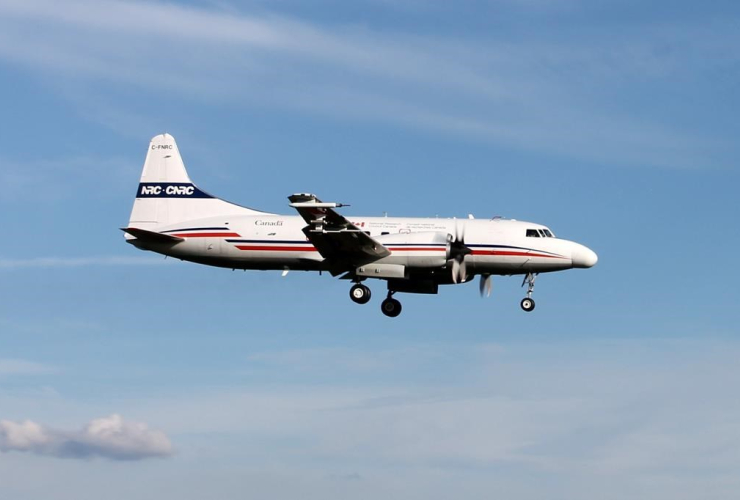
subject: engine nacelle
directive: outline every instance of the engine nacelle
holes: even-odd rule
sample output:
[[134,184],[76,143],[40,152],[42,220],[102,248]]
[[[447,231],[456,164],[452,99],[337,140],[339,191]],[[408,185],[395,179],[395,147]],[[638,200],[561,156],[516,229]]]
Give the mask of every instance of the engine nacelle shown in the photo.
[[437,268],[445,266],[450,257],[450,236],[445,232],[431,232],[399,233],[379,236],[375,238],[393,253],[381,261],[385,263],[398,264],[413,268]]
[[405,265],[395,264],[374,263],[370,263],[365,265],[358,267],[355,272],[357,276],[388,279],[393,278],[398,279],[402,279],[406,278],[405,269]]

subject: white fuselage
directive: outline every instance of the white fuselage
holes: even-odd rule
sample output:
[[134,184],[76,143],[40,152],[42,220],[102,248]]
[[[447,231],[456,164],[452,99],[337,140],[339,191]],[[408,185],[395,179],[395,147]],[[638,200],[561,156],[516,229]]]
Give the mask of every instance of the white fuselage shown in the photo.
[[261,212],[220,199],[198,188],[190,179],[174,138],[166,133],[154,137],[150,142],[128,224],[123,230],[127,242],[138,248],[197,263],[233,269],[325,271],[353,282],[349,297],[359,305],[370,301],[371,289],[362,282],[368,278],[386,280],[388,293],[380,306],[384,315],[395,318],[401,311],[401,303],[392,296],[396,293],[437,294],[439,285],[463,283],[479,274],[481,295],[490,293],[492,275],[523,274],[528,285],[527,295],[520,305],[527,313],[535,308],[532,296],[536,274],[576,268],[590,268],[597,263],[597,255],[585,246],[555,237],[547,227],[538,224],[498,218],[490,219],[393,218],[389,217],[350,217],[333,210],[344,204],[321,201],[311,193],[297,193],[287,197],[297,215],[287,216]]
[[[545,226],[526,222],[496,218],[492,219],[399,218],[391,217],[347,217],[352,223],[389,249],[391,254],[374,264],[401,264],[411,273],[443,268],[449,257],[445,235],[464,234],[465,245],[473,251],[466,258],[468,275],[492,274],[505,275],[535,273],[564,270],[575,267],[591,267],[596,261],[596,255],[583,245],[554,237],[527,236],[527,230],[545,230]],[[241,215],[193,220],[155,228],[158,232],[182,238],[181,242],[174,245],[145,243],[129,239],[137,246],[180,259],[233,269],[321,270],[324,259],[309,241],[303,231],[307,223],[299,216],[261,214],[247,216]]]

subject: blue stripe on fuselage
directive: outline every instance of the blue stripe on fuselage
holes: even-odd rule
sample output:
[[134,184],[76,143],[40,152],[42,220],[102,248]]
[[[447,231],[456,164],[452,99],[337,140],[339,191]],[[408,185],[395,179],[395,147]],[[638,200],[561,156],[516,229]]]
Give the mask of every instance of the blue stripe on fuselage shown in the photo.
[[214,198],[213,196],[200,190],[193,183],[140,183],[138,187],[136,198],[196,198],[207,199]]

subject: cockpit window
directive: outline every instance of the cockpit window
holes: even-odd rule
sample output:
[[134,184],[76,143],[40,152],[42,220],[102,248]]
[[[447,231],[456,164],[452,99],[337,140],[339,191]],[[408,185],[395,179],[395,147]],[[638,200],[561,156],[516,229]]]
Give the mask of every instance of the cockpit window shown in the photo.
[[555,237],[553,233],[548,229],[526,229],[526,237],[534,237],[553,238]]

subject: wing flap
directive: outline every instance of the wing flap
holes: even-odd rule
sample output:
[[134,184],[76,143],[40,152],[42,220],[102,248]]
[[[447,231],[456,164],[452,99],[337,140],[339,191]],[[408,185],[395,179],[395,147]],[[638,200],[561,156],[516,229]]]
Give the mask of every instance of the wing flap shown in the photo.
[[384,258],[392,252],[333,209],[338,207],[347,206],[340,203],[324,203],[313,194],[296,194],[289,197],[291,204],[308,224],[302,231],[328,263],[332,274],[338,274],[359,266]]

